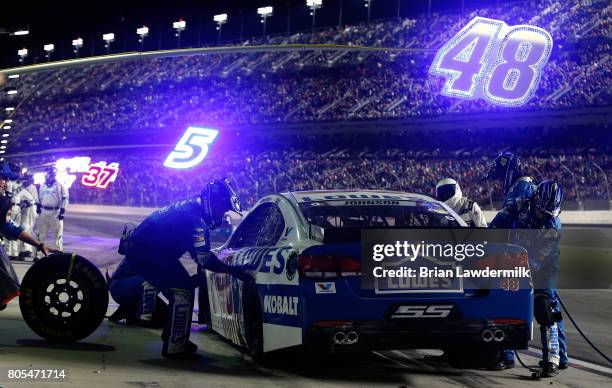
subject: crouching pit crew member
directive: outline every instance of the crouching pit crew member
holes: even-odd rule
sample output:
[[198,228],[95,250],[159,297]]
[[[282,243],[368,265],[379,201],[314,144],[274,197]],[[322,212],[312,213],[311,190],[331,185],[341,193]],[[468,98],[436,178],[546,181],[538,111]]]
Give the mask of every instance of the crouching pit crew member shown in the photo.
[[[218,227],[227,211],[240,212],[240,203],[237,194],[227,179],[212,181],[204,187],[200,195],[190,199],[176,202],[154,212],[133,230],[127,239],[126,256],[122,264],[162,293],[169,300],[168,315],[162,334],[163,345],[162,356],[172,358],[193,358],[198,347],[189,341],[193,309],[194,289],[193,281],[179,259],[187,251],[200,267],[216,272],[224,272],[244,280],[242,268],[229,266],[223,263],[210,251],[209,230]],[[127,292],[134,292],[134,287],[126,287]]]
[[439,181],[436,186],[436,198],[449,206],[453,210],[471,227],[487,227],[486,219],[478,204],[464,196],[458,182],[450,178],[446,178]]

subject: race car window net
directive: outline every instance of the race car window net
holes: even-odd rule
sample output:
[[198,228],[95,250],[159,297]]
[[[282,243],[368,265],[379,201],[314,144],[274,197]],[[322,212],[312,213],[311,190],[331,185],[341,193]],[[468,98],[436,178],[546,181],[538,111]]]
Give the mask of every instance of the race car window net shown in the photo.
[[239,226],[229,242],[228,247],[233,249],[245,247],[264,246],[270,246],[275,244],[281,236],[285,226],[281,211],[274,203],[268,202],[260,205],[249,214]]
[[460,226],[457,220],[439,204],[433,203],[420,202],[415,206],[393,205],[331,205],[327,202],[308,202],[300,204],[300,208],[309,223],[325,229],[335,228],[392,227],[450,228]]

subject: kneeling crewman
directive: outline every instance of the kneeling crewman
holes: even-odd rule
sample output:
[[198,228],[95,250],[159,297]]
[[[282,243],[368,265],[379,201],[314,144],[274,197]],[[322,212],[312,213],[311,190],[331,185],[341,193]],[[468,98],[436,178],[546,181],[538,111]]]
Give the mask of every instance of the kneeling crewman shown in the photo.
[[163,345],[162,355],[166,357],[183,358],[193,357],[198,347],[189,341],[194,299],[194,286],[191,278],[179,259],[187,251],[200,267],[216,272],[228,273],[243,279],[242,268],[231,267],[223,263],[210,251],[209,230],[219,226],[225,213],[229,211],[240,212],[240,203],[237,194],[227,179],[210,181],[198,197],[176,202],[154,212],[132,231],[126,242],[126,256],[122,264],[150,286],[162,292],[169,301],[167,322],[162,333]]

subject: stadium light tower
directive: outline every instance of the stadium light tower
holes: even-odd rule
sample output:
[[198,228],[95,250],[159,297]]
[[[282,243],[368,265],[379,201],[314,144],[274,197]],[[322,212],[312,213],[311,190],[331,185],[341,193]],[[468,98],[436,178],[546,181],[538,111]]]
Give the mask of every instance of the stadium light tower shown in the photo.
[[149,28],[145,25],[144,25],[141,27],[136,29],[136,32],[139,37],[139,42],[141,47],[141,51],[144,51],[144,39],[148,36],[149,32]]
[[105,42],[105,46],[107,54],[111,53],[110,52],[111,43],[114,42],[115,37],[114,33],[107,33],[102,35],[102,38]]
[[372,0],[365,0],[364,6],[367,8],[367,23],[371,22],[370,21],[371,11]]
[[221,39],[222,33],[222,25],[228,22],[228,15],[224,13],[225,14],[222,14],[214,15],[213,19],[214,21],[217,25],[216,29],[218,30],[218,43]]
[[28,55],[28,50],[27,48],[23,48],[19,50],[18,51],[17,53],[19,57],[19,61],[22,65],[25,59]]
[[271,6],[267,6],[265,7],[261,7],[257,9],[257,13],[259,14],[261,18],[261,22],[263,25],[263,36],[265,39],[266,35],[267,18],[272,16],[273,14],[273,7]]
[[184,20],[180,19],[179,20],[172,23],[172,27],[173,27],[175,31],[175,35],[177,38],[177,48],[180,48],[180,42],[181,34],[186,28],[186,23]]
[[317,9],[321,8],[323,0],[306,0],[306,4],[309,9],[311,10],[310,14],[312,17],[312,30],[314,30],[316,21],[316,13]]
[[4,29],[0,29],[0,35],[7,34],[11,36],[24,36],[29,35],[29,30],[26,26],[26,28],[19,28],[15,30],[11,31]]
[[45,44],[43,47],[47,61],[48,63],[50,60],[50,58],[52,53],[55,49],[55,48],[54,44]]
[[79,38],[72,40],[73,51],[78,59],[79,56],[79,51],[83,46],[83,40],[82,38]]

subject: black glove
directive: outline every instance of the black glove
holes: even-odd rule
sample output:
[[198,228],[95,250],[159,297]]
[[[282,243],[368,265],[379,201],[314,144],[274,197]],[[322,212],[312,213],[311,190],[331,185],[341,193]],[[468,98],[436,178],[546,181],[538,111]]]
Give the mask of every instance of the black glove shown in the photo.
[[40,215],[42,211],[42,208],[40,204],[37,204],[36,207],[36,213]]
[[23,209],[29,208],[31,205],[30,201],[24,200],[20,203],[20,208]]
[[61,208],[59,212],[58,218],[60,221],[64,219],[65,208]]

